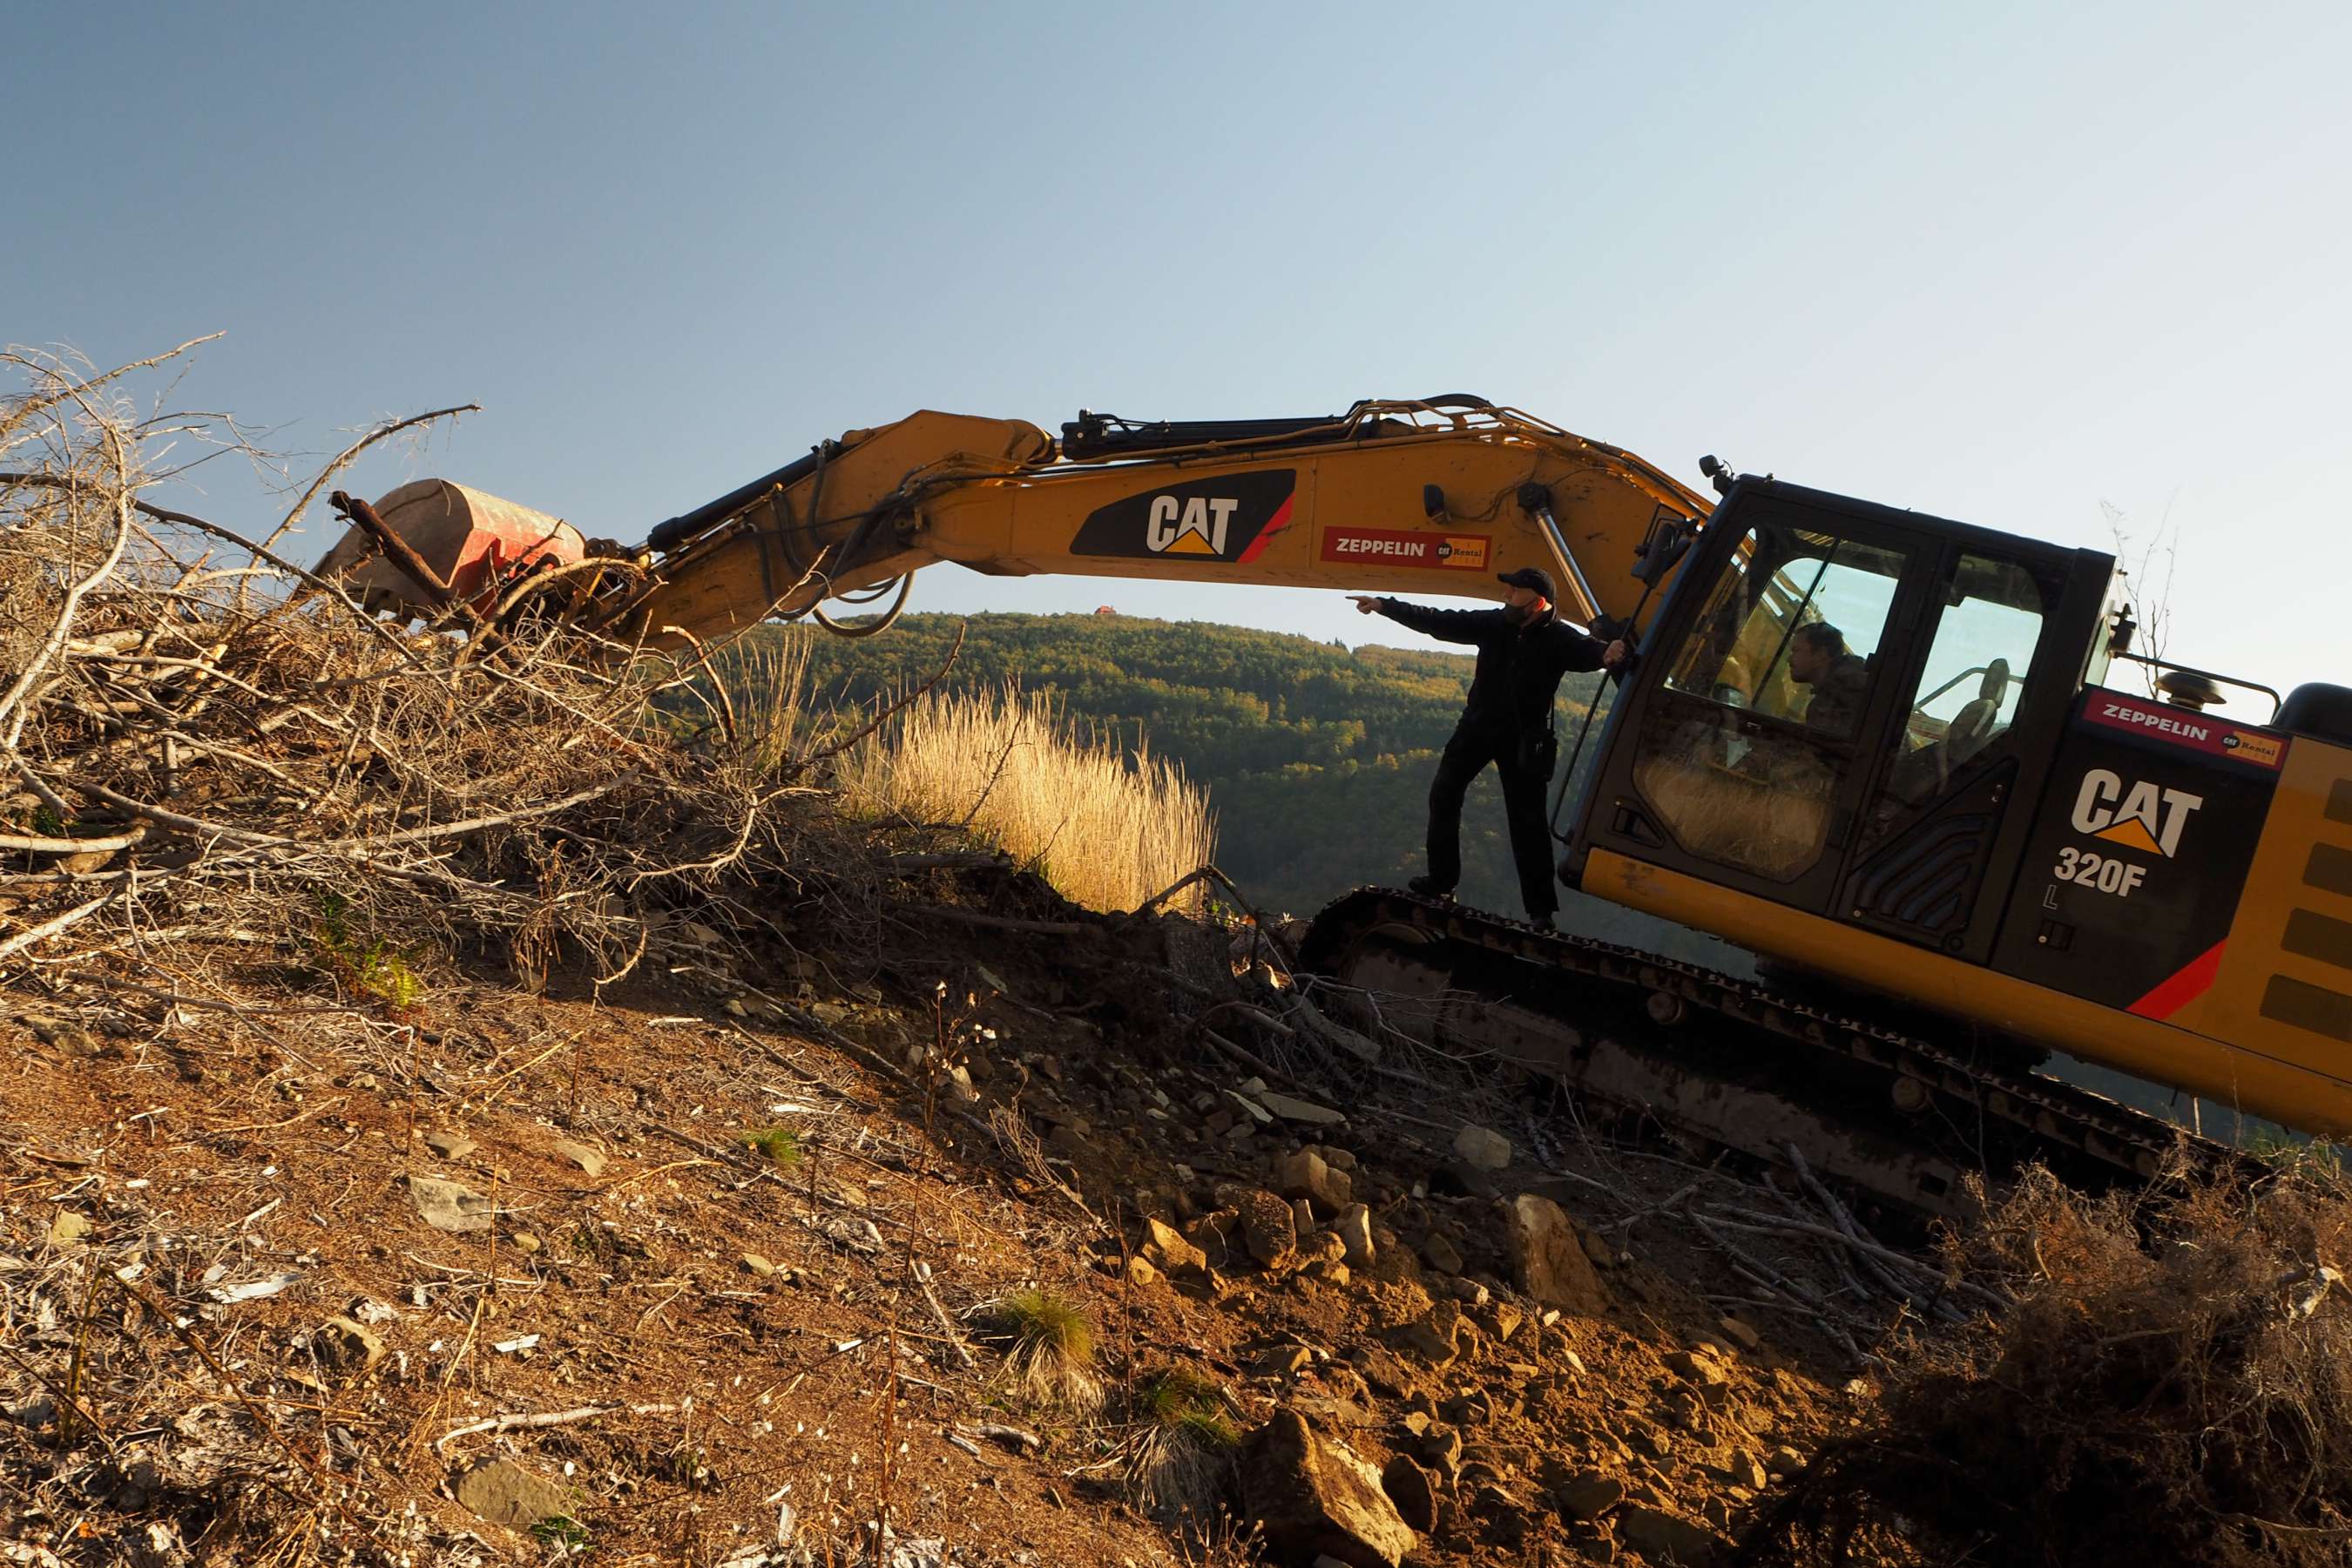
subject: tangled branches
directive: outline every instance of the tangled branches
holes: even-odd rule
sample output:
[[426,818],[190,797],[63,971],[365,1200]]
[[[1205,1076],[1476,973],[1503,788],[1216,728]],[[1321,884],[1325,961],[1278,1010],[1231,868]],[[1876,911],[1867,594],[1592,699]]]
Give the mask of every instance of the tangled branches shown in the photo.
[[1897,1561],[2019,1565],[2192,1563],[2237,1565],[2341,1563],[2352,1541],[2352,1310],[2338,1268],[2352,1240],[2352,1189],[2315,1159],[2247,1193],[2224,1185],[2175,1184],[2164,1197],[2084,1197],[2042,1172],[2030,1173],[1951,1261],[2015,1300],[1967,1331],[1922,1340],[1892,1378],[1879,1419],[1868,1429],[1824,1450],[1752,1539],[1745,1562],[1764,1564]]
[[26,390],[0,406],[0,968],[37,971],[47,984],[107,985],[144,968],[175,994],[217,990],[228,969],[274,962],[269,947],[305,933],[308,957],[368,990],[368,966],[412,943],[496,952],[534,980],[562,955],[584,961],[598,984],[620,978],[646,951],[647,913],[780,857],[790,764],[729,747],[680,743],[681,724],[651,717],[656,694],[690,684],[699,668],[543,624],[461,638],[464,606],[418,630],[383,624],[260,542],[145,499],[167,437],[185,424],[141,416],[124,395],[123,372],[88,375],[58,362],[15,353],[1,358]]

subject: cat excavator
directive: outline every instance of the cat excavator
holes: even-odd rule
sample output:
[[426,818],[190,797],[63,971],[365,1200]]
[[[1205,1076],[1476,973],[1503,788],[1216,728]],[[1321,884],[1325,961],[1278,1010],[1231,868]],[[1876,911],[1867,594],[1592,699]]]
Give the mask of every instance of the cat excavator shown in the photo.
[[[656,526],[637,550],[592,544],[562,521],[441,479],[417,480],[365,507],[319,571],[379,607],[468,606],[478,622],[552,614],[622,648],[671,647],[779,617],[862,637],[889,625],[922,566],[1498,597],[1497,569],[1541,564],[1561,587],[1562,614],[1636,646],[1557,827],[1562,882],[1756,954],[1761,981],[1388,888],[1360,888],[1320,911],[1300,947],[1300,965],[1383,1029],[1517,1063],[1570,1089],[1582,1113],[1772,1166],[1802,1163],[1900,1212],[1928,1216],[1962,1212],[1969,1177],[2037,1159],[2090,1185],[2149,1180],[2181,1149],[2221,1152],[2173,1123],[2035,1068],[2055,1051],[2309,1134],[2352,1134],[2352,690],[2319,682],[2277,691],[2137,652],[2113,558],[1702,463],[1710,499],[1631,454],[1473,396],[1361,402],[1338,416],[1149,423],[1085,413],[1053,437],[1033,424],[927,412],[822,443],[789,465]],[[1853,679],[1832,706],[1790,671],[1798,636],[1837,643]],[[2223,717],[2227,688],[2266,717]]]

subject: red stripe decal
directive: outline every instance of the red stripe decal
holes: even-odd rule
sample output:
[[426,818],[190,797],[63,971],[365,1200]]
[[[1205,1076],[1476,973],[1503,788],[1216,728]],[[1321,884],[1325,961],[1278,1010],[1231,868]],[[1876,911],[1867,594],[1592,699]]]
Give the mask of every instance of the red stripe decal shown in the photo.
[[1238,564],[1249,564],[1264,552],[1275,536],[1289,525],[1295,496],[1286,497],[1265,526],[1237,560]]
[[2126,1010],[2133,1015],[2158,1020],[2167,1019],[2209,989],[2214,982],[2226,943],[2226,938],[2146,994]]

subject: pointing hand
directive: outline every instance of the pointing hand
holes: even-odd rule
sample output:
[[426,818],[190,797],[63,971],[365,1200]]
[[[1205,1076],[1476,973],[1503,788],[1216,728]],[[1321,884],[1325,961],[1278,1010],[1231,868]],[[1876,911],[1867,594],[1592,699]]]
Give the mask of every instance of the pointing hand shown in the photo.
[[1381,602],[1380,595],[1352,595],[1359,612],[1364,614],[1372,614],[1377,612]]

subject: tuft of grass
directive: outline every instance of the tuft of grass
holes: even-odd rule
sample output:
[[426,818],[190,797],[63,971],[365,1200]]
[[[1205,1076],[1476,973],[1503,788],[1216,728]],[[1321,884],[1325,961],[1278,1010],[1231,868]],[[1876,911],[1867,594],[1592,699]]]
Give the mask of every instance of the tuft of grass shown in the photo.
[[567,1555],[583,1554],[588,1551],[592,1541],[591,1533],[585,1525],[570,1516],[555,1515],[541,1520],[530,1526],[529,1533],[543,1545],[559,1550]]
[[1017,1291],[991,1305],[986,1315],[992,1339],[1004,1351],[1006,1373],[1015,1393],[1032,1404],[1077,1414],[1090,1414],[1100,1407],[1103,1390],[1092,1369],[1095,1344],[1092,1326],[1082,1308],[1039,1287]]
[[863,810],[925,822],[958,824],[1033,868],[1071,901],[1099,911],[1129,910],[1215,857],[1215,825],[1205,790],[1189,781],[1178,765],[1083,728],[1058,708],[1051,695],[1006,687],[993,691],[928,694],[839,761],[846,797]]
[[311,941],[323,966],[339,974],[351,987],[378,1001],[395,1013],[405,1012],[421,999],[425,987],[404,954],[383,939],[357,930],[360,916],[344,895],[330,891],[320,896]]
[[796,1164],[800,1157],[799,1135],[793,1130],[777,1125],[746,1131],[738,1136],[739,1144],[780,1166],[790,1167]]
[[1243,1437],[1215,1384],[1190,1368],[1171,1366],[1145,1380],[1136,1390],[1133,1405],[1141,1430],[1123,1472],[1128,1491],[1139,1507],[1165,1520],[1201,1525],[1213,1518]]

